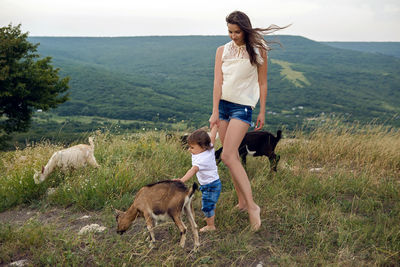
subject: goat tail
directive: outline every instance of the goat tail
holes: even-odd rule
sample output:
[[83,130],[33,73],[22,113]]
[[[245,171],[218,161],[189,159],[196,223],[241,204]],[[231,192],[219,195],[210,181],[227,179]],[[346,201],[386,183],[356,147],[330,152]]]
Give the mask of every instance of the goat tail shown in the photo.
[[192,187],[189,192],[189,198],[193,197],[192,196],[198,188],[198,184],[194,182]]
[[94,146],[93,137],[89,137],[89,143],[92,149],[94,149]]
[[280,130],[278,130],[277,133],[277,142],[281,139],[282,135],[282,131]]

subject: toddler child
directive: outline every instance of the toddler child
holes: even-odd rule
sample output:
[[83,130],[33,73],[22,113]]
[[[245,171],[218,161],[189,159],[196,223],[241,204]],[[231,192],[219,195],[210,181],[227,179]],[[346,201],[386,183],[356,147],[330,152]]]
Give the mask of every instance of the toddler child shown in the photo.
[[179,180],[186,183],[195,173],[200,184],[200,190],[202,193],[202,210],[206,218],[207,225],[199,230],[201,232],[217,230],[214,223],[215,215],[215,209],[221,190],[221,184],[215,159],[215,153],[213,145],[216,137],[217,127],[213,127],[211,131],[211,138],[206,131],[200,129],[195,131],[189,136],[187,140],[189,148],[188,149],[192,155],[192,168]]

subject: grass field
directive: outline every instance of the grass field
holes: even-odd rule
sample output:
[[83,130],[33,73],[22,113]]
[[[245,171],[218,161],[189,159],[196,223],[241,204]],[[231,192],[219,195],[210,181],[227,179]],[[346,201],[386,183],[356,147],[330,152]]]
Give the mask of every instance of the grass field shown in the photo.
[[[113,208],[128,209],[136,192],[146,183],[183,176],[191,164],[190,154],[182,149],[177,139],[167,139],[164,132],[148,132],[140,134],[113,135],[99,132],[95,137],[95,155],[101,167],[97,169],[88,168],[62,173],[56,170],[43,184],[35,185],[32,178],[35,170],[39,170],[60,146],[44,143],[11,152],[0,152],[0,266],[19,260],[26,260],[27,265],[38,266],[215,266],[254,266],[260,263],[265,266],[399,266],[400,260],[400,132],[377,125],[346,125],[339,122],[329,122],[308,134],[300,130],[283,135],[296,137],[282,139],[275,150],[281,157],[276,175],[269,173],[268,158],[249,158],[246,167],[252,185],[254,197],[261,208],[262,225],[260,230],[254,233],[249,230],[247,215],[233,209],[237,201],[227,168],[222,164],[218,165],[223,186],[223,190],[216,211],[216,224],[219,230],[214,233],[200,233],[200,250],[194,253],[192,235],[188,221],[184,219],[188,229],[188,240],[184,249],[179,247],[179,232],[171,221],[158,225],[155,231],[157,241],[154,248],[149,247],[144,220],[138,220],[123,236],[117,235]],[[88,223],[96,223],[107,228],[104,232],[78,235],[79,229]],[[201,195],[197,191],[194,202],[198,227],[205,225],[201,212]],[[54,194],[48,194],[49,188],[54,188]],[[90,215],[90,219],[80,219],[84,215]]]
[[282,69],[280,73],[283,78],[286,79],[292,83],[297,87],[304,87],[304,85],[310,85],[310,83],[307,79],[302,72],[295,71],[290,67],[294,64],[285,61],[273,59],[270,59],[272,63],[280,65]]

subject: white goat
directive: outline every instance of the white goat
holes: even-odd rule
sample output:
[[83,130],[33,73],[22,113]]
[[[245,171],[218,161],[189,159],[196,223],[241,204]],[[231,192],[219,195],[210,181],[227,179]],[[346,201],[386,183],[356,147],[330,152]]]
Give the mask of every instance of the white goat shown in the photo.
[[89,136],[89,141],[90,145],[82,144],[76,145],[69,148],[58,151],[54,153],[46,165],[42,169],[41,173],[36,171],[33,178],[36,184],[43,182],[53,171],[57,167],[61,168],[62,171],[66,171],[68,169],[74,169],[85,166],[88,164],[94,167],[99,167],[94,156],[94,147],[93,138]]

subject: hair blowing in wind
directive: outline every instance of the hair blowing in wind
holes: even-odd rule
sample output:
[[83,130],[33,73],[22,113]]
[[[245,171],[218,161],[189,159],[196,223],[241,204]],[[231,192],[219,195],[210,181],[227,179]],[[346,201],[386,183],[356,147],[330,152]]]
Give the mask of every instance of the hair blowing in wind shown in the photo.
[[229,24],[234,24],[238,25],[240,29],[244,32],[244,38],[246,45],[246,49],[250,57],[250,61],[252,65],[257,64],[256,52],[254,50],[254,46],[261,49],[265,49],[267,51],[271,50],[271,48],[268,44],[275,43],[281,44],[275,41],[268,41],[263,38],[263,35],[274,33],[276,31],[289,27],[289,25],[282,27],[272,24],[266,28],[253,28],[250,20],[248,16],[244,13],[240,11],[235,11],[231,13],[226,17],[226,22]]

